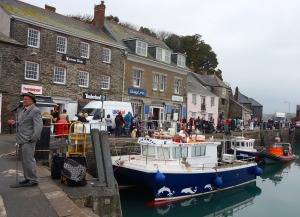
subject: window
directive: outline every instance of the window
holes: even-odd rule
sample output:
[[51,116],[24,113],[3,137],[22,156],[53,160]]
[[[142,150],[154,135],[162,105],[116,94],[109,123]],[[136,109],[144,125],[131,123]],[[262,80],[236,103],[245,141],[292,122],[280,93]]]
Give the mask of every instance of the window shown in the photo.
[[188,157],[188,147],[173,147],[172,150],[172,155],[174,159],[182,158],[184,157]]
[[169,148],[161,147],[157,147],[157,153],[158,159],[161,159],[166,160],[170,158],[170,150]]
[[222,90],[221,96],[222,98],[226,98],[227,94],[225,93],[227,92],[225,87],[223,87]]
[[165,62],[170,63],[171,57],[171,52],[158,47],[157,50],[156,54],[156,58],[157,60]]
[[33,47],[39,48],[40,46],[40,31],[33,29],[29,28],[28,31],[28,38],[27,45]]
[[34,62],[25,62],[25,79],[30,80],[35,80],[37,81],[39,77],[39,64]]
[[211,106],[214,106],[215,104],[215,98],[213,97],[211,97]]
[[136,48],[136,53],[143,56],[147,56],[147,43],[141,41],[137,41]]
[[65,84],[66,80],[66,69],[62,67],[55,67],[54,72],[54,83],[61,84]]
[[57,36],[57,38],[56,51],[62,53],[66,53],[67,43],[67,38],[61,36]]
[[167,77],[160,75],[159,76],[159,90],[161,91],[165,91],[165,78]]
[[181,67],[185,67],[185,63],[186,59],[185,56],[179,55],[178,54],[177,61],[177,65]]
[[192,112],[191,115],[191,117],[195,119],[196,117],[196,112]]
[[158,74],[154,74],[153,77],[152,89],[154,90],[158,90],[158,85],[159,75]]
[[88,87],[89,83],[89,74],[88,72],[80,71],[79,74],[79,81],[78,85],[81,87]]
[[101,75],[100,78],[100,88],[102,89],[109,90],[110,88],[110,76]]
[[136,87],[140,87],[141,85],[142,71],[140,70],[134,70],[133,73],[133,86]]
[[80,56],[84,58],[89,58],[89,51],[90,53],[89,49],[90,47],[88,43],[82,42],[81,41],[80,50]]
[[179,79],[175,79],[174,82],[174,93],[179,94],[180,92],[180,88],[181,80]]
[[205,146],[195,146],[191,148],[191,157],[204,156],[205,156],[206,148]]
[[196,104],[196,94],[192,94],[192,103],[195,104]]
[[107,48],[103,48],[103,62],[108,63],[112,62],[111,61],[111,50]]

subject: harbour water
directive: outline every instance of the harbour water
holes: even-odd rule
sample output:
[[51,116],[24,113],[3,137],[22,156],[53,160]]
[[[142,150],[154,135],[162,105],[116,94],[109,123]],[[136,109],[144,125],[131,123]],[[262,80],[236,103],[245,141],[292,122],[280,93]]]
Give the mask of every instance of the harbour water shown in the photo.
[[151,193],[142,188],[133,188],[120,191],[122,209],[123,217],[160,217],[164,216],[173,217],[197,217],[212,216],[223,217],[227,216],[244,217],[296,217],[300,216],[300,161],[299,157],[300,153],[300,141],[293,142],[293,151],[296,156],[296,160],[288,164],[268,165],[260,164],[259,166],[263,169],[264,173],[261,177],[257,177],[256,181],[250,183],[236,188],[207,195],[191,198],[157,207],[148,207],[147,203],[152,202],[148,195]]

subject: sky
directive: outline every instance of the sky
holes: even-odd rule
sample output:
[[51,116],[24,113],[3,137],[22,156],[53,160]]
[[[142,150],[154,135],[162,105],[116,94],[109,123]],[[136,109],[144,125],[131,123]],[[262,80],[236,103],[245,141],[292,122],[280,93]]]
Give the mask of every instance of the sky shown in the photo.
[[[106,14],[116,16],[123,22],[127,22],[152,29],[168,31],[182,36],[200,34],[205,43],[209,44],[217,55],[219,64],[218,69],[222,70],[223,81],[230,84],[233,93],[237,85],[241,93],[256,100],[263,105],[263,113],[271,114],[276,111],[296,113],[296,105],[300,104],[300,99],[297,95],[300,81],[300,30],[300,0],[187,0],[105,0]],[[93,15],[94,4],[100,4],[101,0],[22,0],[26,2],[41,7],[48,5],[55,7],[58,14],[86,14]]]

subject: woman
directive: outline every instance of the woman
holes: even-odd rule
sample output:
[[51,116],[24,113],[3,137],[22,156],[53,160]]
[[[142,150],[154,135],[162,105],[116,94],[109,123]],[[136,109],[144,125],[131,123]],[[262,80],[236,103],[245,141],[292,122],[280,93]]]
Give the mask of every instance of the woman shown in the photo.
[[107,114],[107,117],[105,119],[107,126],[108,135],[112,134],[111,133],[112,127],[112,120],[109,114]]

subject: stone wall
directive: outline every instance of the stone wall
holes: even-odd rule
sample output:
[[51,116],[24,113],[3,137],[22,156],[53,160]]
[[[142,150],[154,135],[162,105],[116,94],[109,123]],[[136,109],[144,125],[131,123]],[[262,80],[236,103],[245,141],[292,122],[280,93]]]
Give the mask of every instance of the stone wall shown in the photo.
[[222,98],[221,96],[222,96],[223,87],[213,87],[213,93],[219,97],[219,113],[224,113],[224,117],[229,117],[229,107],[230,101],[229,103],[230,97],[230,89],[226,89],[226,98]]
[[[0,47],[0,53],[3,56],[1,73],[2,79],[1,87],[9,93],[3,95],[2,119],[4,123],[14,115],[9,112],[14,106],[19,105],[21,86],[22,84],[40,86],[43,88],[43,95],[68,98],[74,101],[82,100],[84,92],[88,92],[106,95],[106,100],[121,101],[122,99],[124,64],[125,57],[124,50],[90,41],[83,41],[90,44],[90,58],[86,60],[86,64],[77,64],[61,60],[63,54],[56,52],[56,44],[57,36],[59,35],[67,38],[67,55],[80,58],[80,43],[84,40],[68,35],[63,35],[54,31],[30,25],[16,20],[12,20],[11,31],[12,38],[21,43],[27,45],[28,28],[33,28],[39,30],[41,38],[40,43],[40,48],[35,48],[31,47],[23,48],[7,44]],[[25,61],[35,62],[39,63],[39,79],[36,81],[25,79]],[[66,84],[57,84],[53,82],[54,72],[55,66],[66,68]],[[89,73],[89,85],[87,88],[83,87],[79,87],[78,83],[79,77],[79,71],[85,71]],[[102,90],[100,87],[100,74],[110,76],[110,90]],[[111,49],[111,63],[103,63],[103,47]],[[2,132],[7,132],[8,126],[3,123]],[[33,52],[37,54],[32,55]]]

